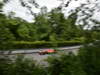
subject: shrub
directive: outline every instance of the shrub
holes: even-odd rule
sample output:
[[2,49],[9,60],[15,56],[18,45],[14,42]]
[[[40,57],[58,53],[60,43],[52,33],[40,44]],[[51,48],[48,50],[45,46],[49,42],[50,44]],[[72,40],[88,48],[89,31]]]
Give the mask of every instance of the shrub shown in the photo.
[[38,41],[34,42],[22,41],[15,41],[14,43],[14,47],[12,48],[17,49],[23,49],[36,48],[43,48],[56,47],[69,46],[79,45],[83,43],[80,41],[60,41],[56,42],[44,41]]

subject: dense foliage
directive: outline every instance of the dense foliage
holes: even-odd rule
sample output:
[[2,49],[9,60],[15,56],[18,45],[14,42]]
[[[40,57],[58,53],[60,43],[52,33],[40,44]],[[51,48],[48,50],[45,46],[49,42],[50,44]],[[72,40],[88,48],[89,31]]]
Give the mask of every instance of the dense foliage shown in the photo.
[[58,47],[72,46],[75,46],[83,44],[83,41],[74,40],[72,41],[56,41],[58,42],[50,41],[38,41],[34,42],[22,41],[14,41],[13,44],[13,48],[19,49],[23,49],[36,48],[45,48]]
[[[62,43],[62,41],[73,41],[72,44],[73,46],[73,43],[77,43],[77,41],[83,42],[82,41],[84,40],[80,26],[76,26],[75,24],[76,18],[75,13],[70,16],[66,19],[64,16],[64,15],[61,11],[61,9],[57,8],[53,9],[51,12],[47,12],[47,8],[46,7],[42,7],[41,10],[42,11],[38,14],[35,14],[34,18],[35,17],[34,21],[36,22],[32,23],[29,23],[19,18],[13,16],[14,13],[12,12],[8,15],[10,16],[5,16],[2,12],[1,10],[0,17],[0,40],[1,46],[0,44],[0,49],[7,49],[16,48],[15,46],[17,45],[17,49],[18,48],[21,48],[19,47],[18,46],[22,45],[20,44],[20,42],[15,45],[16,44],[12,41],[27,41],[23,43],[26,45],[28,46],[25,48],[31,48],[33,46],[41,47],[39,46],[38,45],[34,43],[34,45],[28,43],[28,45],[27,42],[33,42],[40,41],[40,43],[37,44],[43,44],[43,45],[40,46],[46,47],[54,46],[55,43],[56,46],[56,42],[60,42],[61,40],[62,46],[64,45],[64,46],[66,45]],[[45,44],[50,45],[49,46],[45,46],[44,43],[42,43],[42,41],[43,41],[47,42]],[[48,44],[48,42],[52,42],[54,42],[49,44],[51,45]],[[68,43],[71,45],[71,42]],[[22,43],[23,47],[24,45]]]
[[0,71],[1,75],[14,75],[12,74],[17,75],[98,75],[100,72],[100,59],[99,61],[100,53],[100,41],[97,41],[93,43],[94,44],[83,46],[85,47],[81,47],[78,53],[76,54],[71,53],[59,55],[59,57],[57,56],[48,57],[48,59],[44,61],[47,61],[48,62],[48,66],[45,67],[36,63],[37,62],[30,59],[26,59],[22,57],[24,56],[20,56],[18,57],[13,61],[12,61],[8,59],[3,58],[2,60],[0,57]]
[[[1,55],[0,56],[0,75],[99,75],[100,73],[100,31],[98,27],[90,30],[85,30],[81,36],[81,33],[78,31],[84,31],[79,29],[74,25],[75,21],[75,16],[74,19],[71,16],[67,19],[65,19],[63,15],[58,9],[54,9],[49,13],[43,12],[37,15],[36,15],[34,23],[28,23],[20,19],[16,18],[12,19],[11,17],[7,17],[0,13],[0,48],[3,49],[7,49],[12,46],[12,43],[21,44],[23,45],[24,43],[31,44],[37,43],[34,45],[38,44],[42,45],[41,44],[40,42],[29,42],[32,41],[43,41],[42,43],[46,45],[45,43],[48,43],[44,41],[46,41],[54,42],[56,42],[62,41],[67,42],[64,40],[68,40],[72,41],[73,39],[80,40],[81,37],[82,39],[84,34],[85,40],[84,38],[85,42],[83,46],[84,47],[81,47],[79,51],[76,55],[72,53],[62,55],[58,57],[48,57],[47,62],[48,60],[48,65],[47,67],[41,66],[34,61],[33,60],[25,59],[25,58],[20,56],[14,60],[12,60],[5,56]],[[18,41],[22,41],[23,42],[18,42]],[[62,43],[60,42],[61,44],[62,46]],[[68,0],[70,1],[72,0]],[[28,42],[25,42],[26,41]]]

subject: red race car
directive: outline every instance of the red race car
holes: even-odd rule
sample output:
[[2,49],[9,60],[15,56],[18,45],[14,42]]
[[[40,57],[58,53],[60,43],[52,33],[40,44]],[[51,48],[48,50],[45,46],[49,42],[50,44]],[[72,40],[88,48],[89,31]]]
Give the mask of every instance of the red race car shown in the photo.
[[52,49],[45,49],[47,50],[43,50],[38,53],[41,55],[47,54],[56,53],[56,50]]

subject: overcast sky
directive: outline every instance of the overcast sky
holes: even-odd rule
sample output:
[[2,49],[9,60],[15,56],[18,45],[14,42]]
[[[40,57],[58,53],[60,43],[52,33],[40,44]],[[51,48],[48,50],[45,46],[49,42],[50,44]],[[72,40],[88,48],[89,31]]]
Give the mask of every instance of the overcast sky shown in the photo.
[[[16,13],[16,15],[14,16],[22,18],[30,22],[32,22],[34,17],[31,15],[30,14],[28,10],[26,8],[22,7],[21,6],[19,2],[19,0],[12,0],[7,4],[5,5],[3,9],[4,11],[4,13],[8,14],[7,13],[12,11]],[[37,0],[35,1],[39,4],[40,8],[44,6],[45,6],[48,8],[48,12],[49,11],[54,8],[59,6],[61,3],[61,1],[57,0]],[[64,11],[63,11],[66,17],[67,16],[68,16],[70,10],[74,10],[75,8],[80,6],[80,4],[85,3],[86,3],[86,0],[81,0],[77,1],[73,0],[70,4],[68,8],[64,8]],[[100,13],[99,9],[100,11],[100,9],[96,8],[95,12],[94,10],[93,18],[94,18],[100,21],[100,15],[99,17]],[[92,9],[92,8],[95,4],[96,2],[93,0],[91,0],[91,4],[87,6],[91,9]],[[36,13],[38,13],[40,10],[33,7],[33,11]],[[97,3],[99,3],[98,7],[100,7],[100,1],[98,0]],[[77,18],[79,19],[83,18],[81,17]],[[66,1],[68,0],[64,0]]]
[[[12,0],[7,4],[5,5],[3,9],[5,14],[9,14],[7,13],[12,11],[16,13],[16,15],[14,16],[19,17],[20,17],[30,22],[33,21],[33,17],[26,8],[22,7],[20,4],[19,0]],[[58,7],[61,3],[61,1],[59,0],[37,0],[35,1],[39,4],[40,8],[44,6],[45,6],[49,9],[47,10],[49,11],[54,8]],[[73,10],[77,7],[80,6],[80,2],[79,1],[75,1],[73,0],[69,6],[68,8],[64,8],[63,14],[64,12],[66,17],[67,15],[68,17],[69,13],[70,9],[74,9]],[[37,12],[41,11],[33,6],[33,10],[35,13],[39,13]],[[84,0],[82,0],[81,3],[86,1]],[[64,0],[65,2],[68,0]],[[24,0],[26,1],[28,0]],[[67,10],[67,11],[66,12],[66,10]]]
[[[12,11],[16,13],[16,15],[14,16],[20,17],[28,21],[32,21],[33,20],[33,16],[29,14],[29,11],[25,8],[20,5],[19,0],[12,0],[7,4],[5,5],[3,9],[4,11],[4,13],[9,14],[7,13]],[[40,8],[44,6],[46,6],[48,9],[49,12],[51,9],[59,6],[61,2],[56,0],[37,0],[35,1],[39,4]],[[38,13],[40,10],[33,7],[33,11],[36,13]]]

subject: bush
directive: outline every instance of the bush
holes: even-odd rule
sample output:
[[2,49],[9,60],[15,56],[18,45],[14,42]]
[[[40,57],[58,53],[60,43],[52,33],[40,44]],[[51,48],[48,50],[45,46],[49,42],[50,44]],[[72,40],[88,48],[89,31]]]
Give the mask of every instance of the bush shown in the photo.
[[6,57],[2,59],[0,59],[0,75],[46,75],[45,70],[44,72],[44,68],[41,68],[43,67],[37,64],[36,65],[36,61],[31,59],[26,58],[22,55],[17,55],[19,56],[15,56],[17,57],[13,60],[15,61],[9,61],[9,63],[7,58],[6,60]]
[[14,36],[10,31],[5,25],[0,25],[0,50],[4,50],[11,49],[13,45],[12,41],[13,42],[14,39],[15,41],[15,37]]
[[56,47],[69,46],[79,45],[83,43],[80,41],[61,41],[57,42],[43,41],[38,41],[34,42],[22,41],[15,41],[14,43],[14,47],[12,48],[17,49],[23,49],[36,48],[45,48]]
[[58,47],[69,46],[81,45],[83,43],[80,41],[76,41],[72,40],[74,41],[63,41],[57,42],[57,45]]
[[99,40],[92,43],[93,44],[88,44],[82,47],[79,51],[78,55],[80,59],[81,63],[83,66],[84,71],[88,74],[86,75],[96,75],[100,74],[100,41]]

